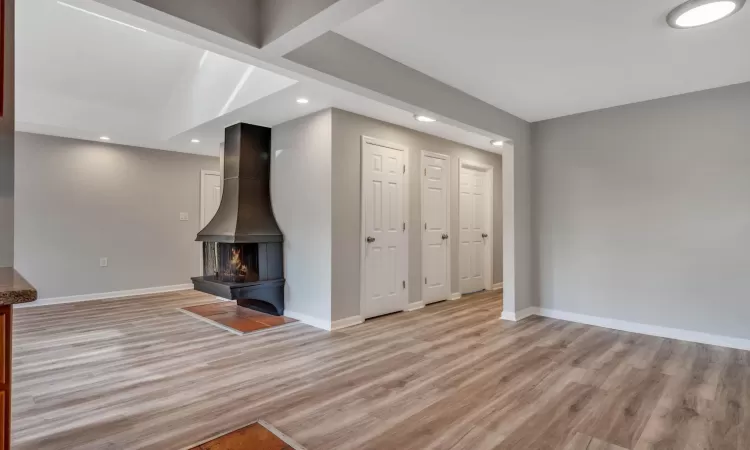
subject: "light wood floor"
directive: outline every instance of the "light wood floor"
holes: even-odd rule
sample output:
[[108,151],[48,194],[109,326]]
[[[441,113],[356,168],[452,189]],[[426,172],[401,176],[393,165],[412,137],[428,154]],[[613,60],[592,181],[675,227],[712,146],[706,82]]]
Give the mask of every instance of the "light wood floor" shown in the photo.
[[517,323],[500,321],[501,299],[489,293],[378,319],[332,334],[298,323],[239,337],[178,312],[175,308],[203,303],[211,297],[193,291],[121,301],[92,302],[16,310],[13,436],[15,450],[73,449],[180,449],[262,418],[309,449],[558,449],[574,450],[631,449],[750,449],[750,355],[746,352],[608,330],[550,319],[534,318]]

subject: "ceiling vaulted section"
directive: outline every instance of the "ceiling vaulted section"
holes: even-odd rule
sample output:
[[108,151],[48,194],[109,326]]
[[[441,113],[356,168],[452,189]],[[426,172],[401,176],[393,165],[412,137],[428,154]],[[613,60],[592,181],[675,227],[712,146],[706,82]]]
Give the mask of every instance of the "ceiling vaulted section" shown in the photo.
[[[173,138],[297,83],[293,79],[158,35],[143,28],[129,26],[132,19],[120,16],[116,10],[90,9],[96,3],[77,3],[75,9],[52,0],[25,0],[17,4],[16,60],[17,130],[94,140],[103,133],[114,142],[160,148],[181,145],[181,141],[169,142]],[[205,147],[213,153],[214,147]]]

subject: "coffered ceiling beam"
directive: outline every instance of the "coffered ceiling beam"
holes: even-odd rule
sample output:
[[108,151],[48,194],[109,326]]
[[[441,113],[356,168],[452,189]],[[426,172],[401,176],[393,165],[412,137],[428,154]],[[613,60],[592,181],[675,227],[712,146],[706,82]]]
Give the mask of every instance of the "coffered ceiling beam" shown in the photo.
[[[137,16],[149,19],[190,32],[190,27],[198,27],[261,50],[270,56],[282,56],[334,29],[345,22],[381,2],[381,0],[181,0],[95,0],[98,2]],[[171,24],[166,24],[164,17],[157,17],[160,12],[172,16]]]
[[[260,0],[162,0],[96,0],[102,3],[127,11],[138,11],[137,5],[128,5],[134,3],[149,7],[211,31],[218,33],[254,47],[259,48],[262,40],[259,17]],[[142,8],[137,15],[143,16]]]
[[261,46],[264,52],[274,55],[282,56],[332,30],[357,15],[369,9],[383,0],[258,0],[261,37]]

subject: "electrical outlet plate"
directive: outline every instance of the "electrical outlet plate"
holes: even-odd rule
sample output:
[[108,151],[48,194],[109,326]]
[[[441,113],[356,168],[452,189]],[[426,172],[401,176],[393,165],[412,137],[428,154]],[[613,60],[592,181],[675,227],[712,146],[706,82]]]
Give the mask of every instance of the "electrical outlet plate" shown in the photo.
[[188,213],[184,212],[183,212],[181,213],[180,214],[180,221],[188,221],[189,219]]

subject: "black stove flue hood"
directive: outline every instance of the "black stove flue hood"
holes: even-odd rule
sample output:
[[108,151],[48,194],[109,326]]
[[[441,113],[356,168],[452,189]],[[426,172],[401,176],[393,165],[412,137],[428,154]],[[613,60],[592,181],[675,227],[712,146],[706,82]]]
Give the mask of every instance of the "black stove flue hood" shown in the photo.
[[241,123],[225,129],[223,194],[217,213],[207,226],[198,235],[196,241],[226,243],[270,243],[283,241],[283,235],[273,215],[270,196],[270,170],[271,128]]

